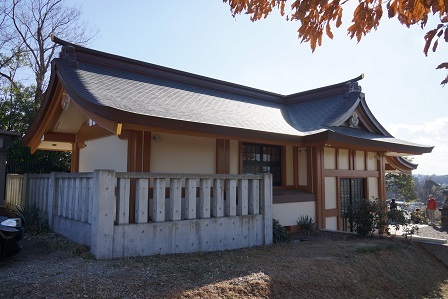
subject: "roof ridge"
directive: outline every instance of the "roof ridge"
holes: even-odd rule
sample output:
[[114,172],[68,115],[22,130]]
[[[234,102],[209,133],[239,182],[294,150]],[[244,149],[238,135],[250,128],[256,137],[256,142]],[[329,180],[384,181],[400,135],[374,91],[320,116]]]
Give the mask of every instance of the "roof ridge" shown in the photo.
[[72,66],[75,66],[74,59],[86,61],[97,64],[106,65],[115,68],[158,77],[178,81],[184,83],[202,86],[215,89],[239,94],[273,102],[284,104],[286,96],[279,94],[259,89],[238,84],[192,73],[171,68],[139,60],[88,48],[65,41],[55,36],[52,36],[52,41],[63,46],[61,58],[67,58]]
[[179,70],[147,62],[84,47],[61,39],[53,35],[51,37],[52,41],[63,46],[64,53],[61,57],[68,59],[71,65],[75,67],[77,63],[77,59],[91,62],[91,63],[107,65],[114,68],[131,71],[145,75],[151,75],[184,83],[192,84],[223,91],[230,92],[259,99],[281,104],[291,104],[338,94],[342,94],[346,96],[353,91],[360,91],[361,87],[356,82],[364,78],[363,74],[355,78],[335,84],[288,95],[284,95],[234,83]]

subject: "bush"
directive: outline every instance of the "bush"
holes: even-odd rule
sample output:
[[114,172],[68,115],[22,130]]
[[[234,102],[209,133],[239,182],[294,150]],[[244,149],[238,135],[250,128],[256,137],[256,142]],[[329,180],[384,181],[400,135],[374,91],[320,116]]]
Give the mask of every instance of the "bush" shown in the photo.
[[377,198],[373,198],[369,200],[364,199],[359,201],[356,207],[349,206],[347,210],[347,217],[349,221],[353,223],[354,227],[354,231],[359,235],[364,237],[369,235],[373,236],[374,232],[377,231],[381,235],[388,232],[387,225],[387,206],[385,202],[381,201]]
[[273,242],[275,243],[279,243],[290,242],[290,237],[285,228],[286,227],[281,226],[278,220],[277,219],[273,219]]
[[315,223],[313,218],[308,216],[309,215],[303,215],[299,217],[297,221],[298,226],[301,232],[306,235],[309,235],[315,232],[316,228]]
[[42,211],[34,204],[29,205],[25,205],[24,207],[17,207],[16,210],[24,217],[25,221],[25,232],[33,234],[39,234],[44,233],[49,231],[49,227],[47,215]]
[[427,224],[428,222],[428,218],[427,220],[426,214],[424,211],[420,210],[419,211],[415,211],[411,213],[411,221],[415,224]]

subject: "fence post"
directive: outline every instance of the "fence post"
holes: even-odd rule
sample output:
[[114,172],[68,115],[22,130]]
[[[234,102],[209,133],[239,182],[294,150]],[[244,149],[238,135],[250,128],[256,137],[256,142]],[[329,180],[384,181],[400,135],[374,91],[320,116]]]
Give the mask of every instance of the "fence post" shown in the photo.
[[113,235],[115,215],[116,197],[115,192],[116,178],[114,170],[94,170],[93,189],[92,217],[91,230],[91,250],[95,257],[101,259],[113,258]]
[[261,183],[260,202],[260,211],[263,215],[264,225],[264,245],[273,243],[273,239],[272,210],[272,199],[273,195],[272,190],[272,174],[268,173],[264,173],[263,178]]
[[51,229],[54,229],[54,225],[53,218],[55,214],[57,211],[57,201],[58,197],[57,192],[56,177],[56,173],[52,171],[50,178],[48,195],[47,204],[48,222]]
[[20,204],[23,208],[27,203],[29,204],[31,204],[26,201],[29,199],[28,192],[28,184],[29,182],[28,177],[28,173],[26,173],[23,175],[22,188],[22,192],[20,202],[21,200]]

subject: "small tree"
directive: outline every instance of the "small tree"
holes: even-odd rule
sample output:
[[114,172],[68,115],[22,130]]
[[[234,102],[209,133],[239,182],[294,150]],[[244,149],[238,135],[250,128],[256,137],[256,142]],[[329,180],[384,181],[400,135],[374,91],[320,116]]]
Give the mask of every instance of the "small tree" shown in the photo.
[[416,192],[415,183],[411,175],[409,175],[402,173],[387,173],[386,176],[386,185],[388,198],[394,197],[403,199],[408,202],[412,201],[416,201],[418,198]]

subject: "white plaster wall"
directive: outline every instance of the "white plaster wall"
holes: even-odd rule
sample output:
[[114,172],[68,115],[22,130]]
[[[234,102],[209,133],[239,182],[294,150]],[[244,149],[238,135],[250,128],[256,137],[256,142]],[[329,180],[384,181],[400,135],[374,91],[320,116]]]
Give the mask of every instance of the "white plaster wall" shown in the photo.
[[230,143],[230,168],[230,174],[239,174],[239,142],[235,140],[231,140]]
[[338,168],[341,170],[348,170],[349,168],[349,151],[346,149],[339,149],[338,154]]
[[377,198],[378,198],[379,194],[378,189],[378,178],[374,177],[369,177],[368,179],[367,177],[368,189],[368,198],[371,199],[372,197]]
[[325,147],[324,150],[324,168],[327,169],[336,169],[335,150],[334,148]]
[[79,158],[79,172],[91,172],[97,169],[109,169],[121,172],[127,171],[127,141],[119,139],[116,135],[106,137],[85,142],[86,146],[85,148],[80,149]]
[[356,151],[355,162],[356,160],[355,166],[355,170],[365,170],[365,161],[364,163],[365,152],[361,151]]
[[377,153],[373,152],[368,152],[367,157],[367,170],[378,170],[378,165],[376,155],[377,157]]
[[333,217],[326,217],[325,220],[325,229],[336,230],[337,230],[337,217],[335,216],[331,216]]
[[307,155],[306,148],[299,148],[298,151],[298,159],[299,185],[302,186],[306,186],[307,184],[307,159]]
[[337,202],[336,197],[337,199],[336,192],[336,178],[334,177],[326,177],[325,180],[325,209],[335,209],[337,206]]
[[200,173],[215,174],[215,154],[216,140],[211,138],[196,137],[168,134],[152,133],[156,135],[160,136],[160,141],[151,143],[151,156],[150,160],[151,168],[151,172],[188,173]]
[[311,202],[286,203],[277,204],[273,204],[273,218],[277,219],[282,226],[288,226],[297,225],[297,219],[301,216],[307,215],[315,220],[316,218],[315,205],[315,201]]
[[288,185],[292,185],[294,184],[293,179],[293,150],[292,146],[287,146],[285,147],[286,157],[286,184]]

